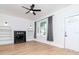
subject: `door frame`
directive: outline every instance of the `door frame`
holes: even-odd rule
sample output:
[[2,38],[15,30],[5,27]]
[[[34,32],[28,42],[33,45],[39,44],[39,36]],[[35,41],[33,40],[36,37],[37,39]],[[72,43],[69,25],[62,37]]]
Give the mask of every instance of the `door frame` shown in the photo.
[[66,29],[66,19],[67,19],[71,17],[79,16],[79,14],[75,14],[75,15],[64,17],[64,49],[68,49],[66,47],[66,36],[67,38]]

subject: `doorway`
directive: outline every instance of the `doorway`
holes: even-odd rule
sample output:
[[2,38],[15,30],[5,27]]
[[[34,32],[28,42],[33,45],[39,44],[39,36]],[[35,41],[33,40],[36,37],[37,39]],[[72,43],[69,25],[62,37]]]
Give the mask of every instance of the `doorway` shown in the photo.
[[72,16],[65,19],[65,34],[64,38],[65,37],[64,41],[65,45],[64,43],[65,48],[77,51],[79,51],[79,15],[74,15],[76,16]]

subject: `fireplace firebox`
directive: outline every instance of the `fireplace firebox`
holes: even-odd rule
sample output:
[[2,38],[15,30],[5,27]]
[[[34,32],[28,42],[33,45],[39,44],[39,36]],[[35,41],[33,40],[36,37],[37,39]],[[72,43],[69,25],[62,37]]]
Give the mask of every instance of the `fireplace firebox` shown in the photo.
[[26,42],[26,31],[14,31],[14,42],[15,44],[19,43],[23,43]]

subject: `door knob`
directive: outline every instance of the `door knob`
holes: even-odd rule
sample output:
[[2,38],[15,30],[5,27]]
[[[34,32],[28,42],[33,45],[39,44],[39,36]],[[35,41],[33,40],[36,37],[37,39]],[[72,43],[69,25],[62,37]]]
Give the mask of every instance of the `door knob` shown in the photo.
[[67,33],[65,32],[64,36],[67,37]]

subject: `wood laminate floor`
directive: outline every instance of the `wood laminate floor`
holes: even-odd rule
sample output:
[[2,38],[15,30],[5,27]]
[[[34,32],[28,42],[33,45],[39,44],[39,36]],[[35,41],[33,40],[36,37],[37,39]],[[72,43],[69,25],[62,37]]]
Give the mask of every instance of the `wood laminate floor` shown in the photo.
[[70,50],[66,49],[58,48],[54,46],[50,46],[50,45],[38,42],[34,41],[31,41],[29,42],[17,44],[5,45],[1,45],[0,48],[0,55],[79,55],[79,52],[77,52]]

